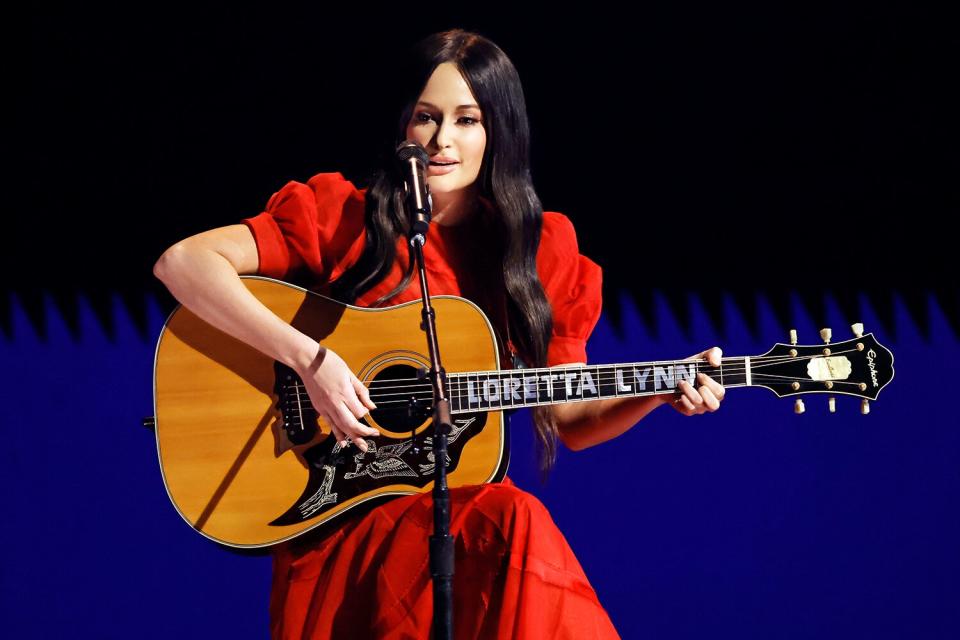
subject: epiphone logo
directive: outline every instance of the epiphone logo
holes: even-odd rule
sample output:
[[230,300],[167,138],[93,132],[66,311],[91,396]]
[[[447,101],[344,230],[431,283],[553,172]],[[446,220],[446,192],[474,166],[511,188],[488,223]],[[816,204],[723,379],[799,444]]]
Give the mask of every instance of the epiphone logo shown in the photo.
[[867,352],[867,360],[868,366],[870,370],[871,379],[873,383],[874,387],[879,386],[877,377],[877,373],[876,366],[874,363],[874,361],[877,356],[876,352],[872,349]]

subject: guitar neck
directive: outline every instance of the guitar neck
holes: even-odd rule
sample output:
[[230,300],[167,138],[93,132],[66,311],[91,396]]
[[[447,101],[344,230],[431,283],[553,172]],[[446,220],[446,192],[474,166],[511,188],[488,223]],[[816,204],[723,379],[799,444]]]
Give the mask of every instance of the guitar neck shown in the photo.
[[704,372],[726,388],[751,385],[751,356],[722,358],[720,366],[714,367],[704,360],[673,360],[599,365],[452,373],[447,375],[452,414],[539,406],[569,402],[579,402],[612,398],[649,396],[674,392],[682,379],[695,386],[698,373]]

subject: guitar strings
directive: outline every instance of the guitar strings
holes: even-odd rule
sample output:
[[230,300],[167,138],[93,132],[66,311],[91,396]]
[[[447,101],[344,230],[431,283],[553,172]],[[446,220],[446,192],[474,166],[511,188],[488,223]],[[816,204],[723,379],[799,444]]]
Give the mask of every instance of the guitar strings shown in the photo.
[[[456,377],[450,381],[449,392],[456,392],[458,399],[462,398],[465,382],[476,382],[481,384],[490,380],[492,376],[499,389],[501,381],[517,378],[502,378],[522,372],[528,375],[533,372],[556,375],[593,369],[606,369],[606,371],[595,371],[597,385],[618,383],[616,373],[634,365],[594,365],[563,368],[548,368],[486,371],[482,372],[457,372],[449,375]],[[378,405],[402,404],[414,399],[432,399],[432,385],[419,378],[398,378],[389,380],[375,381],[370,385],[371,397]],[[810,378],[765,373],[756,371],[766,366],[772,366],[788,361],[799,362],[821,356],[821,353],[796,357],[790,356],[772,356],[751,358],[752,379],[758,382],[795,381],[810,382]],[[729,362],[738,362],[740,366],[727,366],[722,373],[734,374],[747,370],[743,356],[720,359]],[[649,365],[706,362],[705,358],[692,361],[656,361],[636,364]],[[300,381],[293,386],[297,391],[297,398],[309,400],[309,395]],[[550,388],[550,382],[537,379],[536,386],[538,394]],[[860,386],[857,382],[833,380],[834,385]],[[395,385],[408,380],[417,380],[417,385]],[[496,402],[500,401],[499,392],[497,398],[480,402]],[[606,397],[631,397],[632,392],[620,396],[614,395]],[[838,355],[855,350],[851,349],[847,351],[836,352],[830,355]],[[401,390],[393,393],[382,393],[391,389]],[[598,399],[577,397],[569,400]],[[724,386],[747,386],[743,383]],[[403,397],[395,400],[387,399],[397,396]],[[374,383],[385,383],[375,388]],[[477,380],[470,380],[470,376],[475,376]],[[480,376],[484,376],[486,380],[480,380]]]
[[[622,372],[638,364],[654,366],[660,364],[704,363],[706,359],[694,361],[654,361],[642,363],[629,363],[625,365],[592,365],[563,368],[559,367],[549,368],[500,370],[472,372],[454,372],[447,375],[450,382],[461,381],[465,378],[484,376],[488,379],[517,379],[510,376],[529,376],[538,374],[562,375],[574,372],[590,371],[596,373],[596,379],[601,383],[609,383],[617,377],[617,372]],[[385,380],[373,380],[368,387],[371,391],[380,391],[390,389],[431,388],[430,383],[418,378],[394,378]],[[763,375],[758,370],[788,362],[800,363],[821,356],[816,354],[801,356],[776,356],[751,358],[749,369],[754,372],[753,376]],[[744,358],[727,358],[726,362],[734,362],[739,364],[723,367],[722,374],[738,374],[748,370]],[[418,381],[415,385],[395,384],[395,382]],[[715,374],[721,368],[711,366]],[[837,352],[830,355],[839,355],[850,351]],[[800,380],[805,378],[786,378]]]
[[[433,400],[432,388],[428,385],[416,385],[407,390],[395,393],[371,394],[371,399],[380,407],[392,404],[405,404],[412,399],[421,400]],[[753,376],[754,382],[771,382],[798,381],[811,382],[810,378],[798,378],[768,374],[761,374]],[[450,388],[451,395],[456,395],[457,400],[463,399],[468,389],[462,384]],[[626,392],[620,395],[592,396],[585,398],[581,396],[568,399],[594,399],[624,397],[631,397],[636,394]],[[840,380],[833,380],[834,387],[859,387],[859,383]],[[543,393],[549,388],[544,382],[536,385],[538,396],[543,395],[551,396]],[[745,382],[723,385],[727,388],[738,386],[747,386]],[[309,401],[308,395],[305,391],[299,393],[299,399]],[[493,399],[480,399],[484,402],[500,402],[499,392],[497,397]],[[672,393],[676,390],[658,392],[661,393]],[[554,395],[560,395],[559,391]]]
[[[478,371],[450,372],[447,376],[508,375],[524,372],[528,375],[542,373],[552,373],[590,369],[607,369],[599,374],[602,375],[608,373],[614,368],[622,371],[639,365],[648,366],[706,363],[706,359],[695,360],[663,360],[621,364],[623,365],[605,364],[588,365],[584,366],[556,367]],[[822,353],[798,356],[750,356],[750,368],[754,370],[767,366],[772,366],[786,362],[798,362],[814,358],[825,357]],[[738,363],[739,366],[725,365],[724,373],[728,372],[737,373],[746,370],[745,357],[721,358],[721,366],[725,363]],[[367,388],[384,388],[388,385],[398,382],[415,381],[421,382],[422,378],[415,377],[411,378],[393,378],[385,380],[373,380]],[[853,348],[845,351],[831,352],[830,357],[852,352],[857,349]],[[708,366],[719,371],[719,367]]]
[[[387,397],[393,395],[402,395],[412,390],[428,389],[432,390],[431,383],[420,383],[411,385],[396,385],[388,387],[382,387],[375,389],[371,388],[371,398],[376,391],[378,397]],[[498,384],[502,381],[510,380],[510,378],[487,377],[486,379],[468,379],[462,375],[447,382],[451,388],[464,387],[469,381],[481,384],[492,381]],[[796,381],[812,381],[809,377],[784,375],[770,373],[756,372],[750,377],[754,379]],[[601,385],[607,385],[618,382],[616,376],[606,375],[600,375],[593,378],[594,384]],[[546,387],[550,385],[550,381],[538,380],[534,384],[539,387]],[[301,395],[307,394],[305,388],[301,383],[295,383],[295,389],[303,389]],[[561,377],[553,380],[554,384],[564,385],[565,383]],[[840,380],[833,380],[838,383],[855,384],[860,383]],[[383,393],[389,390],[400,390],[392,393]],[[511,379],[519,382],[523,387],[523,382],[516,378]],[[524,386],[534,386],[528,384]]]
[[[600,383],[607,383],[616,378],[616,374],[630,367],[632,365],[590,365],[583,367],[499,370],[476,372],[456,372],[448,375],[452,378],[449,382],[459,382],[474,376],[480,382],[479,377],[483,375],[487,379],[517,379],[509,377],[519,375],[522,371],[525,377],[534,372],[545,374],[562,376],[571,372],[579,372],[595,370],[596,378]],[[419,378],[397,378],[387,380],[373,381],[368,388],[372,391],[392,389],[431,388],[430,383],[424,382]],[[800,362],[820,356],[811,356],[767,358],[776,361],[763,364],[755,364],[759,359],[752,359],[750,369],[755,372],[754,377],[765,375],[772,376],[776,374],[764,374],[757,370],[787,361]],[[736,374],[744,371],[748,368],[741,357],[729,360],[739,362],[740,366],[728,366],[723,369],[723,374]],[[392,383],[408,381],[406,380],[417,380],[419,384],[409,385],[396,385]],[[779,376],[785,379],[804,380],[808,378],[785,376]],[[669,361],[678,363],[687,362],[706,362],[702,361]],[[655,362],[637,364],[657,364]],[[719,367],[711,367],[719,372]],[[377,383],[384,383],[378,386],[373,386]]]
[[[502,408],[517,408],[535,406],[542,404],[550,404],[552,399],[540,399],[541,392],[547,387],[538,388],[538,399],[534,400],[524,397],[519,400],[501,400],[500,396],[490,399],[478,397],[477,403],[481,406],[473,406],[473,402],[469,403],[469,407],[474,409],[493,408],[498,405]],[[432,390],[426,390],[410,394],[385,394],[389,395],[400,395],[404,397],[392,400],[371,396],[377,404],[378,409],[408,404],[411,399],[422,400],[428,402],[432,401]],[[628,393],[622,395],[558,398],[558,401],[584,401],[615,398],[620,397],[640,397],[640,395]],[[852,387],[859,387],[858,383],[839,381],[833,381],[835,387],[847,386]],[[641,394],[646,396],[672,394],[676,391],[670,390],[653,393]],[[843,393],[842,389],[835,388],[830,390],[817,390],[818,392],[835,393]],[[744,383],[736,383],[724,386],[726,388],[749,386]],[[457,394],[456,400],[462,400],[466,394]],[[460,403],[459,412],[468,409]],[[466,391],[462,387],[459,391]]]

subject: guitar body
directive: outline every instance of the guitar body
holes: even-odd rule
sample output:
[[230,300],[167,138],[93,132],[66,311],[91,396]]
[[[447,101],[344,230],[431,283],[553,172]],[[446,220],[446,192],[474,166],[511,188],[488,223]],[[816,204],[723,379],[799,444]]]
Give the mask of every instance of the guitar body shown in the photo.
[[[401,390],[389,402],[373,397],[379,407],[363,420],[380,431],[365,456],[355,445],[341,449],[324,420],[317,418],[299,380],[293,372],[258,351],[212,327],[181,305],[171,314],[159,338],[155,364],[155,409],[158,452],[165,486],[179,514],[200,533],[220,543],[238,547],[262,547],[293,538],[369,501],[431,490],[433,466],[429,380],[415,387],[418,367],[429,367],[425,334],[420,328],[422,306],[418,301],[382,309],[367,309],[346,305],[286,283],[262,277],[243,276],[246,287],[276,315],[339,354],[355,374],[382,398],[393,388]],[[505,474],[508,461],[508,436],[503,411],[456,414],[449,444],[448,481],[451,487],[497,481]],[[447,371],[499,370],[498,348],[491,325],[479,308],[461,297],[437,296],[432,299],[436,310],[440,350]],[[410,388],[417,388],[417,404],[410,405]]]

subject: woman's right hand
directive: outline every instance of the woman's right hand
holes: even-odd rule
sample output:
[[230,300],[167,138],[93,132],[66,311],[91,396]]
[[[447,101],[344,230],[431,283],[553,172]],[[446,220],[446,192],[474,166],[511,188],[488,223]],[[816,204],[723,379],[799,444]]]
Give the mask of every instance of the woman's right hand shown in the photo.
[[376,407],[370,398],[369,390],[353,373],[342,358],[332,350],[320,345],[315,358],[307,365],[297,371],[307,390],[311,402],[319,417],[325,420],[330,427],[336,439],[342,446],[347,446],[351,440],[364,452],[369,449],[362,436],[380,436],[380,432],[359,422],[360,418]]

